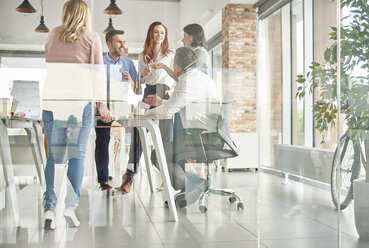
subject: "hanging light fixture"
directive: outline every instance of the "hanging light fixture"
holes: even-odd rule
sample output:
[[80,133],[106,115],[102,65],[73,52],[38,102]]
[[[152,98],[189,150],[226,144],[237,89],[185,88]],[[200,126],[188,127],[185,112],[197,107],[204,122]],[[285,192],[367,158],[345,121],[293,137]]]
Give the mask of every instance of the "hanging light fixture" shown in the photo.
[[49,31],[49,30],[46,26],[44,22],[44,16],[41,16],[40,24],[36,27],[35,32],[44,33],[50,32]]
[[24,0],[16,9],[16,11],[23,13],[34,13],[36,12],[36,8],[35,10],[31,4],[30,4],[28,0]]
[[50,32],[49,31],[49,30],[46,26],[44,21],[43,10],[43,0],[41,0],[41,15],[40,24],[36,27],[35,32],[44,33]]
[[118,15],[124,13],[118,8],[119,7],[115,4],[116,0],[111,0],[110,4],[104,11],[105,14],[114,15]]
[[113,26],[112,19],[110,16],[109,21],[109,23],[107,28],[104,30],[104,34],[105,34],[112,30],[116,30],[115,29]]

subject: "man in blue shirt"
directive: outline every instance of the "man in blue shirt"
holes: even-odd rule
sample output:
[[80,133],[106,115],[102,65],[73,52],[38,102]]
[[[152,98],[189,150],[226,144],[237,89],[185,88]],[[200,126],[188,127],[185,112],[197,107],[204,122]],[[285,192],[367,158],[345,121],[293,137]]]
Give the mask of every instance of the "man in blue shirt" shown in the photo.
[[[134,64],[132,60],[123,56],[127,54],[128,49],[125,45],[124,31],[120,30],[112,30],[106,34],[105,38],[109,51],[103,58],[104,62],[107,66],[107,71],[108,99],[110,94],[109,89],[111,80],[122,81],[122,83],[129,83],[131,86],[133,91],[137,94],[141,92],[141,88],[137,81],[137,72]],[[108,169],[109,161],[109,153],[108,149],[110,140],[110,129],[111,123],[104,123],[100,120],[97,121],[97,126],[109,126],[102,128],[95,128],[96,134],[95,159],[98,178],[101,190],[107,190],[113,193],[112,187],[109,183],[109,173]]]

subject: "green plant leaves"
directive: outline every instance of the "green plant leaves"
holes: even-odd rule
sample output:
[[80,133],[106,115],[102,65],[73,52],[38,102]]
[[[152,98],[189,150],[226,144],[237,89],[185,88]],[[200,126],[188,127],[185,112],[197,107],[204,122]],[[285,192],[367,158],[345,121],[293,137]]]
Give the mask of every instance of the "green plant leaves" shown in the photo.
[[[369,130],[369,27],[369,8],[367,0],[341,0],[341,8],[349,8],[350,14],[342,19],[346,23],[350,23],[342,26],[340,32],[341,44],[340,49],[341,67],[337,68],[337,42],[334,43],[324,51],[324,56],[325,64],[322,65],[316,62],[312,62],[306,75],[298,75],[296,81],[298,85],[297,88],[296,98],[303,99],[307,90],[311,93],[318,92],[320,97],[313,105],[313,109],[315,121],[315,128],[321,132],[326,132],[329,127],[334,127],[338,114],[337,104],[340,104],[340,114],[343,116],[349,130],[364,129]],[[341,81],[341,90],[339,99],[337,96],[337,69],[339,69]],[[337,31],[337,27],[331,27],[332,32],[328,33],[331,40],[337,41]],[[362,76],[359,72],[364,72],[366,76]]]

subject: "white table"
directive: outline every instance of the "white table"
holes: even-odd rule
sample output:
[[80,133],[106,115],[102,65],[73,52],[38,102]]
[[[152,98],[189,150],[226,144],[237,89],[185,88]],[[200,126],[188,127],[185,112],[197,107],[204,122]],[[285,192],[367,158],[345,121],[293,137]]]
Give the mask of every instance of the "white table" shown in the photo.
[[[178,216],[176,208],[174,201],[174,197],[171,190],[171,185],[169,173],[163,144],[159,127],[155,120],[171,119],[173,117],[167,116],[146,116],[143,115],[139,116],[130,116],[118,118],[116,122],[121,123],[128,121],[131,127],[135,127],[138,129],[143,151],[148,177],[151,192],[154,192],[155,190],[153,183],[153,173],[151,161],[149,155],[149,151],[147,139],[147,135],[146,128],[151,134],[156,154],[159,165],[160,171],[164,185],[165,191],[165,197],[169,204],[169,208],[173,221],[178,221]],[[107,126],[99,126],[103,128]]]
[[15,224],[18,227],[20,223],[19,216],[19,211],[16,193],[16,189],[15,185],[13,167],[11,156],[8,132],[7,129],[10,128],[24,128],[27,133],[39,180],[43,190],[43,192],[46,188],[45,184],[44,169],[46,165],[46,157],[43,138],[42,131],[42,121],[38,119],[34,119],[17,117],[6,117],[0,116],[0,157],[3,167],[3,172],[6,186],[9,190],[9,196],[10,206],[13,212]]

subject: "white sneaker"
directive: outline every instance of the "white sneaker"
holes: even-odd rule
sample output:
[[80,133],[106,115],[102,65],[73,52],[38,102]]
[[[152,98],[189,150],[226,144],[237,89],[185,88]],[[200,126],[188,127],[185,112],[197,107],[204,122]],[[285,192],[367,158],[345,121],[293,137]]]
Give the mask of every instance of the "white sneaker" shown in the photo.
[[44,214],[44,228],[47,230],[54,230],[55,228],[55,212],[51,210],[47,210]]
[[80,226],[80,222],[77,217],[75,211],[70,209],[65,209],[64,212],[64,216],[67,222],[68,225],[69,223],[69,226],[74,227],[78,227]]

